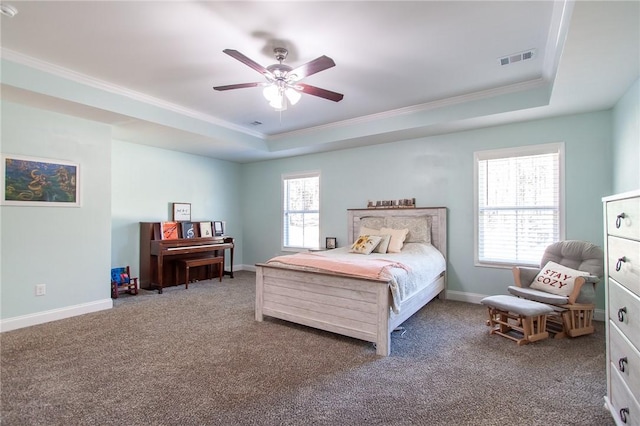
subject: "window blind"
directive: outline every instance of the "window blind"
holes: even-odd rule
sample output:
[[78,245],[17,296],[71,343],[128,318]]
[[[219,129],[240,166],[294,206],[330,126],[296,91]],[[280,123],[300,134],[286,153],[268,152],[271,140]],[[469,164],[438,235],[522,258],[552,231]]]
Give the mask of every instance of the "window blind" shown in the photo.
[[477,261],[481,263],[538,265],[546,247],[554,242],[559,241],[561,233],[561,185],[560,154],[559,149],[553,148],[550,152],[529,155],[489,156],[485,159],[481,154],[477,158]]

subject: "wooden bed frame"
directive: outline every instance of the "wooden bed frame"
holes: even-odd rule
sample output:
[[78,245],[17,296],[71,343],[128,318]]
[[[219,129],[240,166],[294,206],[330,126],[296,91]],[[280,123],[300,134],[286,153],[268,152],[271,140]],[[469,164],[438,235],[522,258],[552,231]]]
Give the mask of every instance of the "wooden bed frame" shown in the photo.
[[[422,290],[401,303],[399,315],[392,313],[390,308],[392,299],[388,281],[347,276],[335,273],[293,270],[280,266],[261,263],[256,265],[256,300],[255,319],[262,322],[264,315],[375,343],[377,355],[388,356],[390,352],[391,332],[435,297],[445,297],[446,281],[446,271]],[[446,207],[431,208],[391,209],[348,209],[349,246],[358,235],[360,219],[365,217],[410,216],[431,216],[431,243],[447,258],[447,228]]]

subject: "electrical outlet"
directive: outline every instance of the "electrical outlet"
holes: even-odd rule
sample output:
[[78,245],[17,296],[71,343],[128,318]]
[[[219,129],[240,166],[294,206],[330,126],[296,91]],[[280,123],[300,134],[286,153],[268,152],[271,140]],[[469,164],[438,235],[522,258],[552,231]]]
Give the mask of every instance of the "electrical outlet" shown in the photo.
[[42,296],[46,294],[46,284],[37,284],[35,288],[35,295],[38,296]]

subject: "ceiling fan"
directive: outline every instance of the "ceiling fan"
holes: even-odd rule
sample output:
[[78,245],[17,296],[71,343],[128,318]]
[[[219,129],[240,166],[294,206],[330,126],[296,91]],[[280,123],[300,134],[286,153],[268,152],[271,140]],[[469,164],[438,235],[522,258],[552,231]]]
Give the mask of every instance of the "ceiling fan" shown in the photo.
[[295,105],[303,93],[338,102],[343,99],[343,94],[298,82],[303,78],[335,66],[335,62],[330,58],[324,55],[296,68],[283,64],[289,52],[284,48],[278,47],[274,49],[275,58],[279,63],[264,67],[249,58],[236,50],[226,49],[222,51],[260,73],[266,78],[266,82],[243,83],[214,87],[214,90],[221,91],[251,87],[264,86],[263,95],[270,101],[270,105],[279,111],[286,110],[288,104]]

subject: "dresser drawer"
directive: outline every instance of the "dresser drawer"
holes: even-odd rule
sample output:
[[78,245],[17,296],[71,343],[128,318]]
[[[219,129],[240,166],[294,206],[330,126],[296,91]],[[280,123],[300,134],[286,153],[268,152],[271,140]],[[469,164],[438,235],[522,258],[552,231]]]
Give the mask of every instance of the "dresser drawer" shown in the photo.
[[640,426],[640,405],[631,393],[616,369],[610,369],[611,393],[609,397],[612,407],[610,407],[611,413],[618,425],[633,426]]
[[624,287],[620,285],[610,278],[609,283],[609,318],[618,328],[631,342],[636,348],[640,348],[640,298],[632,293]]
[[640,242],[609,236],[608,239],[608,270],[609,276],[634,293],[640,296]]
[[610,357],[610,368],[618,370],[621,377],[631,391],[633,395],[640,397],[640,353],[620,331],[615,325],[611,325],[611,320],[609,329],[610,337],[609,349]]
[[640,240],[640,198],[637,197],[607,202],[606,206],[607,220],[607,233],[611,235]]

